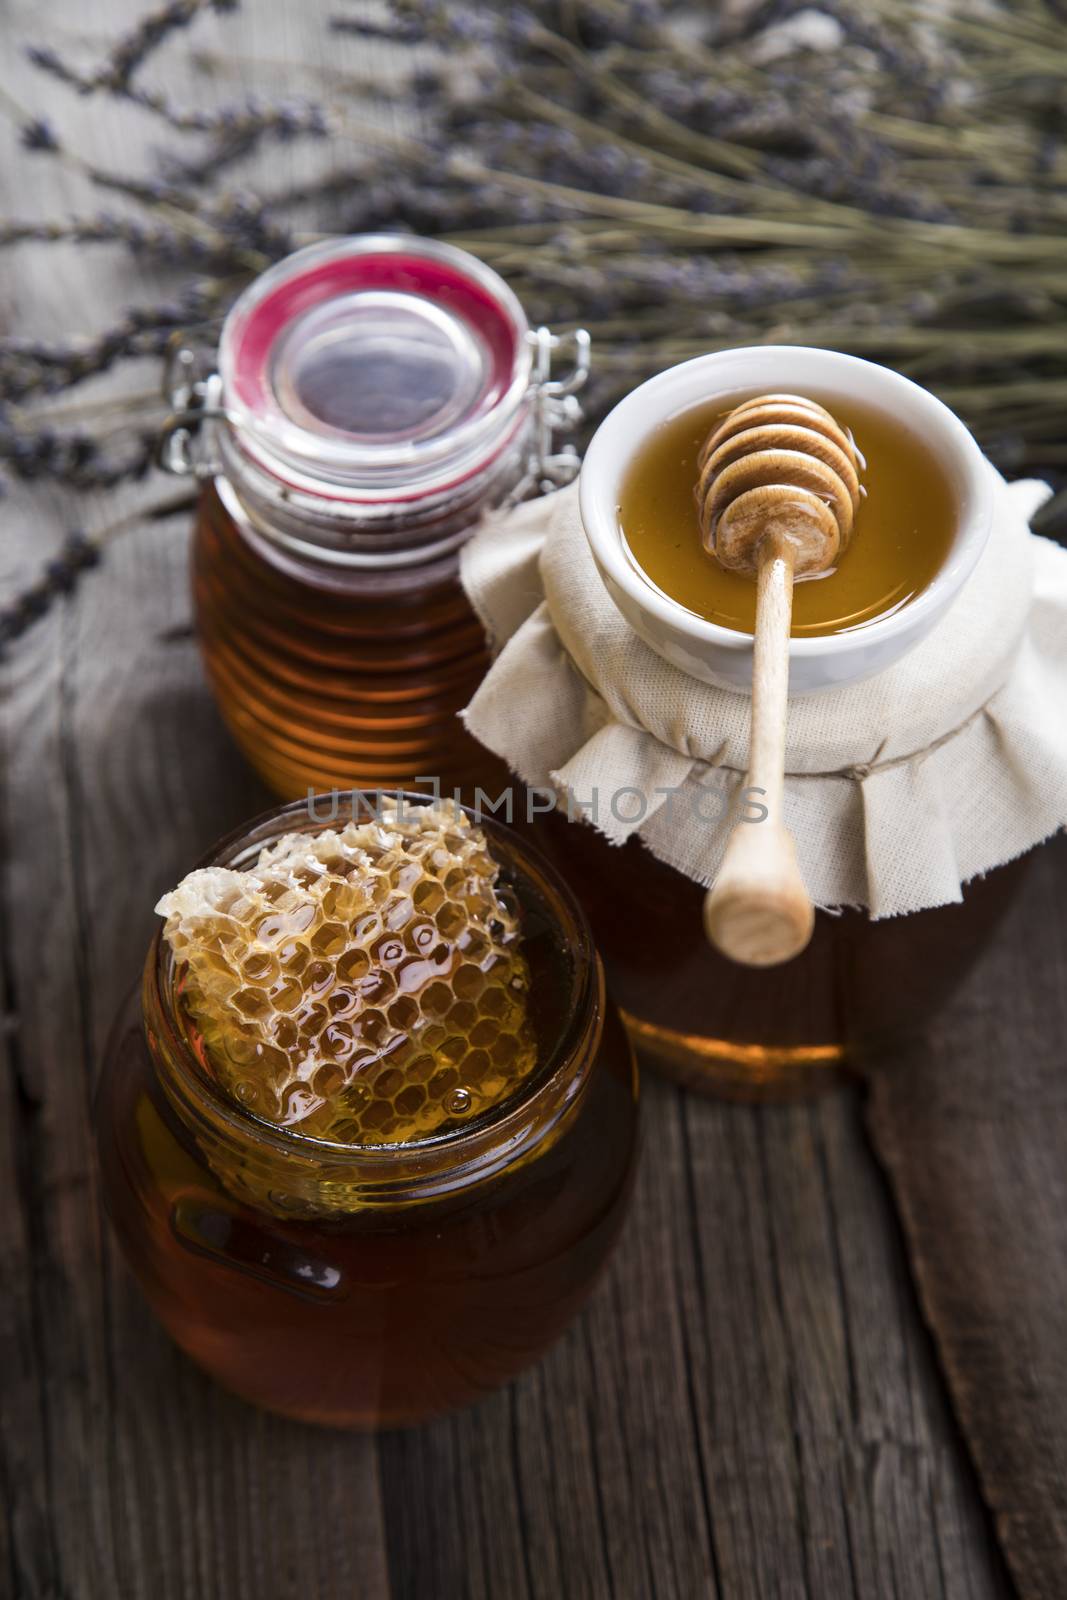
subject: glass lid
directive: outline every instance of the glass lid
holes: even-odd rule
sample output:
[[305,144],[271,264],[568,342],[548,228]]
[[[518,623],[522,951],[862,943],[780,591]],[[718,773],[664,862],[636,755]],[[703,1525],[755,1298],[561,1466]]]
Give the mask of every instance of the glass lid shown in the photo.
[[370,488],[473,468],[500,440],[527,394],[532,363],[527,321],[516,297],[497,274],[469,254],[441,243],[404,236],[369,235],[328,241],[295,253],[256,280],[233,305],[224,327],[218,356],[224,406],[238,445],[268,471],[297,483],[309,478],[328,484]]

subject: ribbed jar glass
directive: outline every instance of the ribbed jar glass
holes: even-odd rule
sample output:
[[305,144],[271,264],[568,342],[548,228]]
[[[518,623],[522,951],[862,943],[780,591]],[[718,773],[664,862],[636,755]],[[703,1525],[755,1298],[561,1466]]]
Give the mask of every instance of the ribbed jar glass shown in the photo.
[[[160,446],[163,465],[204,482],[192,553],[195,606],[206,669],[225,719],[249,760],[282,797],[299,797],[311,789],[394,786],[425,789],[435,777],[446,791],[499,785],[503,769],[468,736],[458,718],[488,665],[484,635],[459,583],[460,548],[486,513],[574,475],[578,458],[552,441],[580,415],[573,395],[588,371],[588,338],[580,330],[562,341],[544,329],[531,330],[519,301],[496,273],[470,255],[441,243],[398,236],[364,236],[313,245],[273,267],[243,293],[227,316],[217,355],[217,372],[193,382],[193,353],[178,351],[169,385],[175,409]],[[550,376],[553,353],[565,341],[574,349],[574,367],[564,379]]]

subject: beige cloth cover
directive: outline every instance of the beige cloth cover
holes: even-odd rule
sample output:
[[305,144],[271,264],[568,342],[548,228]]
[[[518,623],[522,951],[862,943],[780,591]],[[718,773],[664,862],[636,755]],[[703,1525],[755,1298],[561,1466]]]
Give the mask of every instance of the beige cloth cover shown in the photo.
[[[903,659],[871,680],[790,700],[785,810],[814,902],[825,907],[864,906],[879,918],[958,900],[965,882],[1017,856],[1067,824],[1067,551],[1029,532],[1028,520],[1050,491],[1041,483],[998,481],[998,503],[989,544],[967,587],[931,634]],[[636,831],[654,854],[702,884],[713,880],[731,825],[722,800],[745,782],[749,698],[698,682],[658,656],[629,628],[600,581],[581,526],[576,488],[571,487],[496,517],[464,548],[462,581],[495,649],[495,661],[463,717],[471,732],[529,785],[551,789],[588,815],[596,791],[595,825],[617,845]]]

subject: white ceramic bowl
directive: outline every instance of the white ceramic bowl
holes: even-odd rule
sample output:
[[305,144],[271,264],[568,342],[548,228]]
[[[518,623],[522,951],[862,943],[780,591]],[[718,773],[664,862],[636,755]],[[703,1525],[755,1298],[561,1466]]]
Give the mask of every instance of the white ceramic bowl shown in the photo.
[[806,693],[852,683],[882,670],[921,640],[945,613],[976,565],[990,532],[996,481],[992,470],[963,424],[933,395],[890,369],[839,352],[796,346],[756,346],[708,354],[667,370],[634,390],[604,420],[588,448],[580,477],[580,508],[585,531],[599,572],[616,605],[634,629],[657,653],[694,677],[727,688],[748,691],[751,682],[752,636],[714,624],[694,615],[651,584],[631,556],[621,532],[618,513],[622,480],[635,454],[656,427],[678,413],[707,400],[761,390],[829,394],[860,401],[899,419],[924,438],[948,471],[957,506],[957,522],[949,554],[931,584],[906,606],[853,632],[792,639],[790,647],[790,694]]

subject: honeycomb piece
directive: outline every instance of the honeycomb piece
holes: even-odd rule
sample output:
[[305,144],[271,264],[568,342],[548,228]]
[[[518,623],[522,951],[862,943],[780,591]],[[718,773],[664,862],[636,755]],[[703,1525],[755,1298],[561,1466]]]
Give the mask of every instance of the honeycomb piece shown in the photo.
[[498,884],[499,871],[482,830],[449,804],[381,809],[380,818],[314,834],[288,834],[263,850],[251,871],[211,867],[192,872],[156,906],[178,966],[181,999],[218,1081],[235,1101],[267,1120],[311,1136],[349,1143],[400,1143],[458,1124],[507,1097],[535,1065],[536,1047],[527,1015],[530,975],[521,947],[518,913]]

